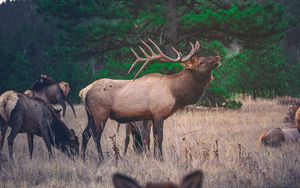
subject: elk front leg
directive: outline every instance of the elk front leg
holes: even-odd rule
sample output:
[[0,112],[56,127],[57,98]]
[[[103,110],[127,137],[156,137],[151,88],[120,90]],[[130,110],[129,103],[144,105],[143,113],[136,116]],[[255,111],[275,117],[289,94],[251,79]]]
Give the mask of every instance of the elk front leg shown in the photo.
[[151,125],[149,121],[147,120],[143,122],[143,127],[144,125],[143,130],[143,141],[145,149],[145,152],[148,153],[150,152],[150,137]]
[[0,155],[1,155],[4,143],[5,139],[5,137],[8,126],[7,124],[3,124],[5,125],[1,126],[1,133],[0,137],[1,135],[0,142]]
[[41,130],[41,136],[43,139],[47,148],[49,155],[49,159],[53,158],[52,157],[52,152],[50,140],[49,136],[49,132],[47,127],[46,127],[42,129]]
[[158,159],[163,160],[162,144],[163,140],[163,125],[164,121],[163,119],[159,119],[159,120],[154,119],[153,122],[153,129],[154,145],[154,157],[156,157]]
[[34,146],[34,135],[31,133],[27,133],[28,146],[30,155],[30,159],[32,159],[33,150]]
[[3,120],[3,124],[0,125],[1,134],[0,137],[1,135],[0,142],[0,163],[2,159],[2,152],[5,139],[6,132],[8,127],[8,126]]

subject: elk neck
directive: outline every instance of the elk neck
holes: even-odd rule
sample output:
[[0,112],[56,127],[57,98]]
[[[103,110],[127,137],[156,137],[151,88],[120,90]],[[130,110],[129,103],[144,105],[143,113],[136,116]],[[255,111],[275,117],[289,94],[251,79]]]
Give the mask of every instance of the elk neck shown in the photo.
[[212,80],[213,78],[210,70],[208,73],[200,73],[195,70],[192,70],[186,69],[172,77],[170,87],[171,92],[175,98],[176,100],[175,107],[174,105],[173,111],[175,111],[187,105],[192,104],[197,102],[202,95],[204,91],[209,84]]

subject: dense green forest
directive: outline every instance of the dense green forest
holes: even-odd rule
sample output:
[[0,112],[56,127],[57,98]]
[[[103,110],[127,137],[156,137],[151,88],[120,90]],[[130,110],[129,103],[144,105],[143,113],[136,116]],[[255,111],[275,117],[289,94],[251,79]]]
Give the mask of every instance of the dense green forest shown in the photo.
[[[215,97],[228,98],[237,93],[245,93],[261,97],[269,97],[285,95],[299,97],[300,89],[300,32],[298,21],[300,17],[300,2],[296,0],[282,1],[261,1],[245,0],[241,1],[215,0],[134,0],[130,1],[96,0],[18,0],[5,2],[0,5],[0,92],[11,89],[22,91],[31,87],[32,82],[42,74],[47,74],[58,80],[63,80],[69,82],[72,90],[71,95],[74,100],[78,100],[78,91],[92,81],[101,78],[131,79],[138,69],[131,74],[126,74],[134,59],[129,47],[138,48],[140,40],[150,38],[159,43],[167,54],[172,56],[171,45],[185,54],[190,50],[189,42],[199,41],[201,45],[198,56],[217,55],[221,56],[222,64],[214,73],[215,79],[206,95]],[[165,74],[173,74],[183,69],[179,64],[157,63],[150,64],[141,75],[157,72]]]

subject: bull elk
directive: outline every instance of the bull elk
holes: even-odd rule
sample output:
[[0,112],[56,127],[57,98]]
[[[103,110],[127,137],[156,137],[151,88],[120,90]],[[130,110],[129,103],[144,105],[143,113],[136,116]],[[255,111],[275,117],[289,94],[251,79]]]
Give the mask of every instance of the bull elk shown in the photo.
[[204,178],[202,171],[197,170],[197,171],[191,173],[184,177],[180,185],[175,184],[171,182],[159,183],[147,183],[146,186],[142,186],[135,180],[125,175],[117,173],[118,174],[114,174],[112,180],[113,180],[113,184],[115,188],[201,188],[203,183],[203,176]]
[[[220,65],[220,56],[204,57],[193,57],[195,53],[199,50],[199,43],[191,44],[192,49],[188,55],[183,57],[181,53],[174,48],[173,49],[177,55],[176,59],[169,57],[162,52],[155,42],[149,39],[150,43],[154,46],[157,52],[154,51],[146,42],[141,41],[147,50],[139,47],[142,52],[145,56],[144,58],[140,57],[133,49],[131,49],[136,59],[128,72],[131,72],[136,63],[145,62],[136,75],[134,80],[117,80],[105,78],[97,80],[84,88],[80,91],[79,95],[82,101],[85,106],[88,118],[88,122],[86,127],[82,134],[82,156],[84,160],[87,143],[91,136],[91,131],[94,136],[100,160],[103,159],[100,141],[101,136],[108,117],[121,123],[143,120],[153,120],[154,156],[163,160],[162,152],[163,132],[163,124],[166,119],[179,109],[187,105],[197,102],[209,84],[213,79],[212,70]],[[179,62],[184,66],[184,70],[176,74],[171,75],[153,74],[149,74],[137,79],[137,77],[148,63],[155,60],[165,62],[170,62],[174,63]]]

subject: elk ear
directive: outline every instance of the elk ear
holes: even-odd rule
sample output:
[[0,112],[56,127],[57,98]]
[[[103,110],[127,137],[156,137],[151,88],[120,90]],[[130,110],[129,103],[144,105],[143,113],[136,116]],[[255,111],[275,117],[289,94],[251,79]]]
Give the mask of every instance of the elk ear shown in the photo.
[[70,129],[70,131],[69,138],[73,141],[74,141],[76,137],[75,132],[73,129]]
[[184,177],[182,181],[181,186],[183,188],[200,188],[202,187],[203,179],[204,175],[203,175],[202,171],[198,170],[196,171],[191,173]]
[[122,174],[117,173],[115,174],[114,174],[112,178],[114,187],[117,188],[141,188],[141,186],[133,179],[129,177]]

